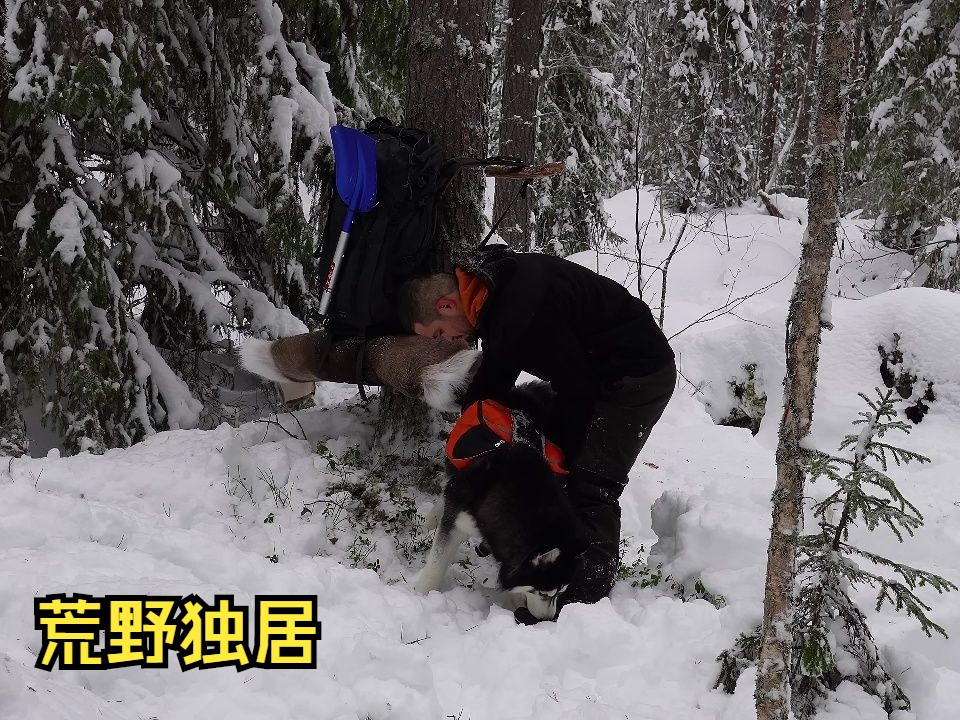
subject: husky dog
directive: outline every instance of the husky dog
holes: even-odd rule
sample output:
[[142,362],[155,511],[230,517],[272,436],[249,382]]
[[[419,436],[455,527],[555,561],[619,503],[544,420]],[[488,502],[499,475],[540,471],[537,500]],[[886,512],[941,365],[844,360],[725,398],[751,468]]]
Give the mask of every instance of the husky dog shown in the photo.
[[479,457],[466,468],[457,469],[447,462],[448,481],[442,498],[443,508],[426,565],[416,581],[415,590],[425,594],[438,588],[461,543],[469,536],[480,536],[500,565],[499,583],[502,588],[522,596],[529,614],[541,621],[556,617],[561,594],[567,589],[585,545],[579,538],[578,519],[559,478],[546,461],[541,449],[524,442],[505,442],[500,447]]
[[[460,470],[447,463],[448,479],[442,502],[443,508],[428,561],[414,588],[422,594],[440,588],[445,572],[465,537],[480,534],[500,565],[499,582],[502,588],[524,595],[528,613],[537,619],[554,619],[558,610],[558,601],[568,584],[585,546],[579,539],[578,521],[559,477],[553,472],[540,449],[524,442],[506,443]],[[440,410],[457,410],[459,397],[477,368],[479,352],[414,336],[371,339],[366,353],[365,378],[370,383],[388,385],[405,394],[422,398],[428,404]],[[249,371],[279,383],[329,380],[355,382],[357,342],[354,338],[334,344],[324,330],[271,341],[248,339],[241,349],[242,365]],[[533,383],[515,389],[507,401],[510,407],[523,413],[536,428],[543,428],[551,415],[552,393],[546,383]]]

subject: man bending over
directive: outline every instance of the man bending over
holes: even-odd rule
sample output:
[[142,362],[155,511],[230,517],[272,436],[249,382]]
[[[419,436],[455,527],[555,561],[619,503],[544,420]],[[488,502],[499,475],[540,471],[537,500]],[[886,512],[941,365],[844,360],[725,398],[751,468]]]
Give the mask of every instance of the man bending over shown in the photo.
[[463,400],[464,406],[479,399],[492,398],[503,402],[522,370],[549,382],[556,394],[556,406],[541,431],[563,449],[568,463],[567,490],[580,519],[589,548],[563,602],[596,602],[611,591],[618,565],[620,529],[619,498],[628,480],[628,473],[673,393],[676,380],[674,354],[646,304],[617,283],[575,263],[554,256],[513,252],[497,246],[458,264],[453,275],[439,274],[410,279],[401,289],[398,302],[401,318],[409,330],[419,335],[463,343],[479,338],[482,342],[482,359]]

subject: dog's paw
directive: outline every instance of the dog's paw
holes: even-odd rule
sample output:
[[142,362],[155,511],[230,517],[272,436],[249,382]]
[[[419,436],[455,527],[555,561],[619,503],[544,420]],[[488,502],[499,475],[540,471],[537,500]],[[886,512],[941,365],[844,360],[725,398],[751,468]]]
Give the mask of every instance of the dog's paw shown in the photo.
[[421,575],[414,584],[414,591],[419,594],[426,595],[433,591],[439,591],[439,583],[435,582],[433,578],[425,578],[422,573]]

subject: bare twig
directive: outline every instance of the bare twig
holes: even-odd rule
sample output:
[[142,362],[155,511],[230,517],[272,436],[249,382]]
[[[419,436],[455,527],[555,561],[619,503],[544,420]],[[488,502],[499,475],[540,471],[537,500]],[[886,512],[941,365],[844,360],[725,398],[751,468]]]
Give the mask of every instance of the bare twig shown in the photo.
[[677,370],[678,374],[693,388],[695,394],[704,394],[701,388],[697,385],[692,382],[682,371],[678,364]]
[[299,420],[294,417],[304,437],[299,437],[297,436],[287,429],[280,423],[278,413],[275,411],[272,418],[260,418],[253,422],[262,423],[268,425],[261,442],[265,441],[271,425],[275,425],[285,432],[290,438],[301,440],[306,440],[306,434],[303,429],[302,425],[300,425]]
[[307,435],[298,417],[295,412],[291,412],[290,414],[296,422],[305,441],[307,439]]
[[740,306],[749,299],[765,292],[771,288],[782,282],[793,274],[797,267],[796,264],[790,271],[780,278],[748,294],[729,300],[723,305],[708,311],[704,313],[697,319],[669,337],[668,340],[671,340],[695,325],[717,319],[724,315],[729,314],[742,320],[753,322],[734,314],[732,310]]
[[679,247],[687,228],[692,209],[689,209],[685,216],[676,240],[670,252],[664,262],[662,270],[661,301],[659,315],[659,326],[663,328],[665,316],[666,298],[669,266]]

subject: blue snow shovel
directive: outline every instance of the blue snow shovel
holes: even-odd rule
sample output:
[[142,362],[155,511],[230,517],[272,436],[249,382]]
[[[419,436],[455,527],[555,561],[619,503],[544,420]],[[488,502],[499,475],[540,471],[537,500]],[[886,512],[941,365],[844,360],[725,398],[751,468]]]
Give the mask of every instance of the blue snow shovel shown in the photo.
[[338,195],[347,207],[340,234],[324,284],[319,311],[326,323],[328,318],[327,313],[333,294],[338,274],[346,249],[355,213],[370,211],[376,203],[377,181],[376,147],[372,138],[357,130],[338,125],[331,128],[331,135],[334,154],[336,187]]

